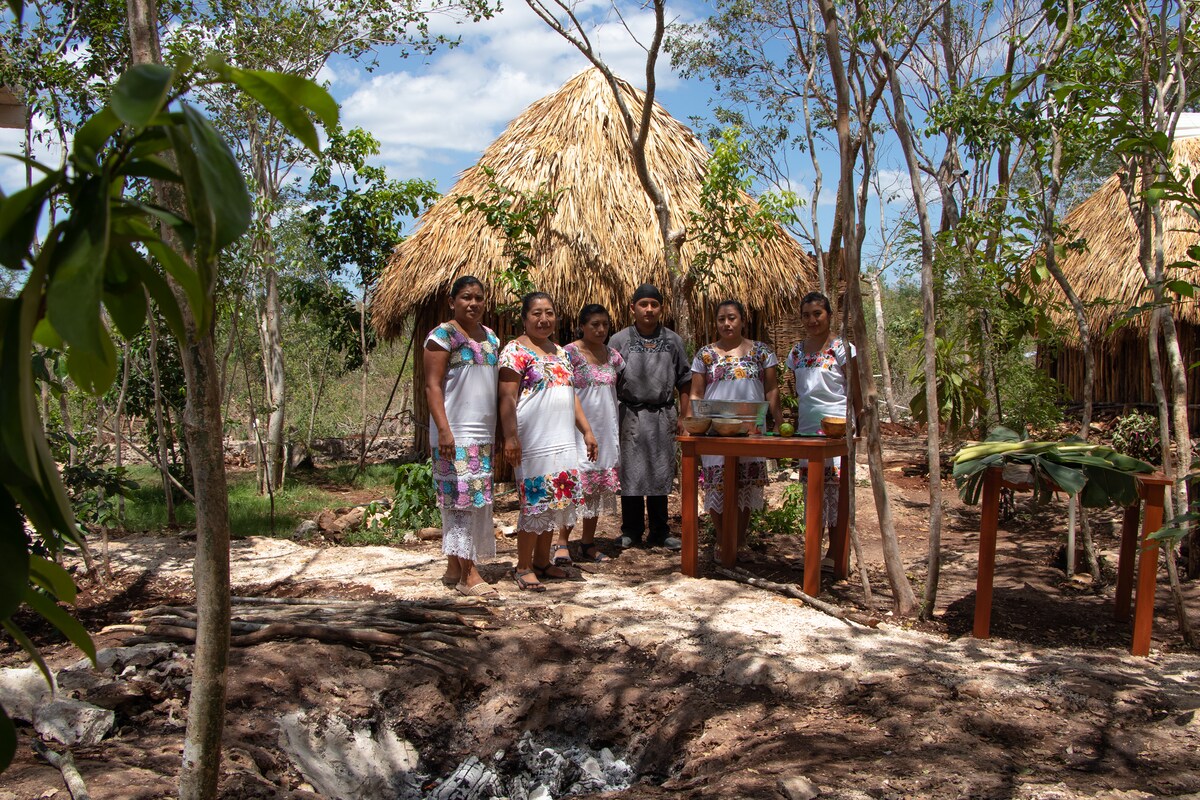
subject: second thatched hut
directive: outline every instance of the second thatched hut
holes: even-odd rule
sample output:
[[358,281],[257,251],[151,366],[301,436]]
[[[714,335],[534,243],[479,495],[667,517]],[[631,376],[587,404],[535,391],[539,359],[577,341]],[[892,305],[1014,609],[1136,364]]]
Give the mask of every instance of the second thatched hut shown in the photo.
[[[667,291],[670,283],[654,211],[636,175],[628,134],[608,84],[598,70],[590,69],[573,77],[559,90],[533,103],[487,148],[476,165],[465,170],[454,187],[425,213],[415,234],[397,247],[387,262],[373,305],[374,325],[381,336],[422,335],[448,317],[447,291],[457,276],[474,274],[493,288],[493,304],[510,299],[495,297],[500,275],[510,266],[504,239],[478,212],[465,214],[456,201],[462,196],[484,197],[491,181],[518,192],[533,193],[543,189],[556,194],[556,207],[532,242],[530,278],[535,286],[553,296],[563,315],[574,316],[586,302],[606,305],[618,326],[628,323],[628,301],[637,285],[652,281]],[[816,263],[781,227],[770,240],[745,244],[727,260],[710,285],[698,288],[693,298],[698,336],[708,336],[713,303],[728,296],[747,305],[756,338],[770,340],[770,322],[796,314],[801,296],[816,286]],[[682,225],[689,210],[698,211],[709,152],[692,131],[655,104],[651,118],[647,152],[650,171],[668,197],[675,220]],[[419,358],[415,378],[416,420],[426,419]],[[622,81],[619,86],[631,108],[640,108],[644,94]],[[507,321],[493,317],[485,321],[505,338],[514,334]],[[695,247],[685,241],[682,258],[686,266],[695,255]],[[417,445],[424,451],[427,434],[418,423]],[[668,298],[667,317],[680,298]],[[772,342],[781,351],[792,342]]]

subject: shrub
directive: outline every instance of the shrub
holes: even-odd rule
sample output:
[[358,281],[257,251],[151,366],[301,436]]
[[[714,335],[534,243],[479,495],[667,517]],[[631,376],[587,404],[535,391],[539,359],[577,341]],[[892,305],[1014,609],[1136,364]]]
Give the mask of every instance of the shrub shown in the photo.
[[798,535],[804,531],[805,500],[805,485],[798,483],[793,483],[785,487],[780,507],[753,512],[749,524],[749,533],[757,535],[765,536],[786,535]]
[[431,463],[428,462],[405,464],[398,466],[394,485],[395,494],[388,525],[394,529],[410,529],[437,526],[440,522],[436,492],[434,488]]
[[1062,421],[1063,416],[1060,402],[1063,396],[1062,386],[1030,360],[1017,353],[1012,357],[1002,360],[999,366],[998,384],[1000,389],[1003,426],[1018,431],[1029,427],[1036,431],[1044,431],[1052,428]]
[[1160,464],[1162,451],[1159,430],[1159,420],[1153,415],[1136,411],[1116,419],[1112,429],[1113,448],[1127,455],[1154,464]]

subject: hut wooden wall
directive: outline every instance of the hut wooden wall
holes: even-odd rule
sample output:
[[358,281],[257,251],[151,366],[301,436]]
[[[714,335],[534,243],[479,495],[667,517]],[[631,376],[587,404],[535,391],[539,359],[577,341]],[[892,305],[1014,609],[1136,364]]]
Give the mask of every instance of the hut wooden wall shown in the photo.
[[[1155,404],[1146,332],[1125,328],[1099,342],[1094,354],[1094,390],[1096,403],[1118,406],[1145,406],[1152,411]],[[1062,384],[1070,401],[1080,402],[1083,392],[1083,353],[1076,345],[1062,344],[1057,353],[1041,356],[1042,364],[1050,376]],[[1198,327],[1177,319],[1176,324],[1184,363],[1189,368],[1200,360]],[[1200,382],[1192,377],[1188,382],[1189,422],[1193,434],[1200,430]],[[1170,396],[1170,379],[1166,371],[1165,344],[1160,342],[1164,369],[1163,382]]]

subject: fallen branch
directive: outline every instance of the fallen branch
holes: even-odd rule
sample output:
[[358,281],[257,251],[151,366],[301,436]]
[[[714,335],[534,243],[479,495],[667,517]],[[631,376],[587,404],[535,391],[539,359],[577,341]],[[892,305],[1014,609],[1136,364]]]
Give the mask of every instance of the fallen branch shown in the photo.
[[815,609],[850,624],[873,629],[879,625],[879,619],[844,610],[839,607],[808,595],[794,585],[777,583],[755,576],[746,570],[735,567],[732,571],[719,566],[714,566],[714,571],[723,576],[744,584],[771,591],[800,600]]
[[81,775],[75,765],[72,756],[69,751],[60,754],[46,747],[42,742],[35,740],[32,745],[36,754],[52,766],[58,769],[73,800],[90,800],[90,795]]

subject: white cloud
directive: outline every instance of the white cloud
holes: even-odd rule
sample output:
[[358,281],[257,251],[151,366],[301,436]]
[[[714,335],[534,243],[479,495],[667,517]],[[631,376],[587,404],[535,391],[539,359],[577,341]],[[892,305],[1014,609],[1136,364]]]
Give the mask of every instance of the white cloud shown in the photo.
[[[360,77],[362,81],[342,98],[343,124],[368,129],[381,141],[384,161],[407,176],[445,177],[447,169],[456,171],[487,146],[528,104],[556,89],[589,64],[581,54],[540,20],[524,3],[514,1],[492,20],[458,26],[435,18],[434,30],[463,39],[459,47],[439,51],[427,59],[393,62],[402,67]],[[594,46],[616,73],[638,85],[644,84],[645,53],[607,3],[594,0],[575,7]],[[624,19],[639,41],[647,41],[653,28],[652,14],[637,8]],[[679,84],[665,57],[659,61],[658,85],[666,91]],[[332,70],[334,93],[351,83],[344,63]]]
[[[49,121],[41,114],[35,114],[33,121],[33,131],[43,133],[47,142],[40,142],[34,139],[32,154],[33,158],[41,163],[57,168],[62,156],[62,149],[56,144],[51,145],[47,143],[51,139]],[[0,186],[7,194],[26,186],[26,167],[24,163],[16,159],[5,157],[0,159]],[[21,155],[24,150],[25,133],[23,129],[0,129],[0,154],[10,154]],[[35,170],[35,181],[38,174]]]

